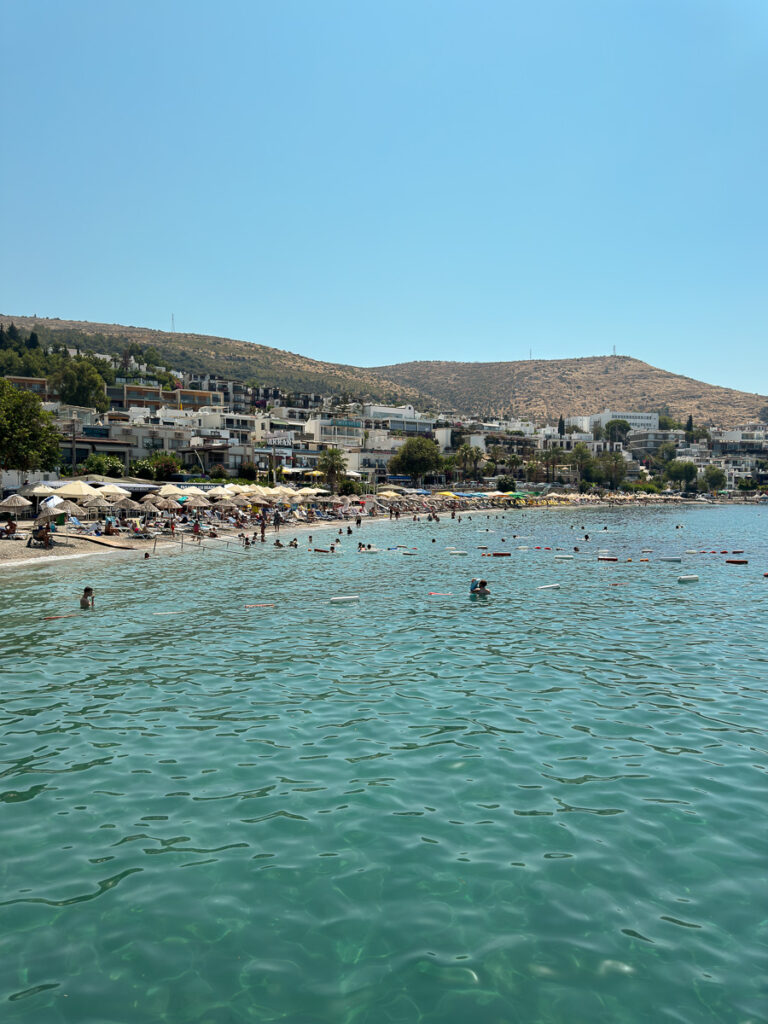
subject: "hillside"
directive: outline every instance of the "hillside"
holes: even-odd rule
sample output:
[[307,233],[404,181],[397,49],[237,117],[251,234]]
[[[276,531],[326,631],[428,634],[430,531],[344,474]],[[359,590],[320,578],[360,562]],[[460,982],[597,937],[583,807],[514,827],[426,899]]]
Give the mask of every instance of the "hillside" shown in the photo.
[[204,335],[173,333],[127,326],[0,315],[1,322],[37,332],[42,343],[57,341],[91,350],[117,354],[132,343],[153,347],[172,368],[192,372],[209,372],[284,389],[342,395],[389,404],[413,403],[424,409],[482,415],[511,415],[554,423],[558,416],[594,413],[604,409],[650,411],[665,410],[680,420],[692,415],[697,424],[731,425],[754,420],[768,403],[768,397],[710,385],[691,378],[670,373],[625,355],[574,359],[476,363],[423,361],[368,368],[322,362],[281,350],[244,341]]
[[252,383],[280,387],[292,391],[354,396],[385,403],[416,403],[420,397],[417,391],[407,386],[388,381],[380,374],[364,369],[319,361],[281,350],[244,341],[212,336],[167,332],[132,326],[14,316],[0,314],[0,321],[6,325],[13,322],[21,329],[37,331],[42,345],[56,341],[88,350],[117,355],[132,344],[154,348],[173,369],[189,372],[207,372]]
[[371,371],[398,383],[437,397],[441,407],[480,412],[490,415],[510,414],[539,421],[555,422],[559,415],[584,415],[605,410],[667,411],[683,421],[690,413],[696,423],[726,425],[755,420],[766,403],[766,397],[711,385],[683,376],[670,373],[633,358],[621,355],[572,359],[477,363],[426,361],[375,367]]

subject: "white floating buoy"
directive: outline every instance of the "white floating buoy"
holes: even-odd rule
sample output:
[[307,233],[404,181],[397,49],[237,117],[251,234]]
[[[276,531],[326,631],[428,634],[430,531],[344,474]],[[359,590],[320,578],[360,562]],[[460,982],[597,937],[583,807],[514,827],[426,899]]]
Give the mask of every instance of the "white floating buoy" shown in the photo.
[[572,560],[575,556],[568,554],[557,554],[554,556],[556,560]]
[[348,596],[342,596],[334,597],[330,598],[330,603],[342,603],[355,602],[359,601],[359,595],[350,595]]
[[545,585],[537,587],[538,590],[555,589],[560,589],[560,584],[555,584]]
[[659,561],[666,562],[678,563],[682,562],[682,556],[661,556]]
[[690,549],[685,551],[685,554],[696,554],[699,552],[695,549]]
[[454,550],[449,550],[448,554],[451,555],[462,556],[466,556],[469,552],[462,550]]
[[678,578],[678,583],[699,582],[699,576],[691,574],[692,575],[683,575]]
[[529,550],[529,547],[527,546],[519,546],[518,545],[517,550],[521,551],[525,551]]

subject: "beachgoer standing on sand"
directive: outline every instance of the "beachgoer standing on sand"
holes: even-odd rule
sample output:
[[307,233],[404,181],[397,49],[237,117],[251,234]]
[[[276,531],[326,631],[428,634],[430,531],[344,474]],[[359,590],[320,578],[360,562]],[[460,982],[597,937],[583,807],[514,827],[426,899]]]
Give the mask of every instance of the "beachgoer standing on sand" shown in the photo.
[[82,595],[80,599],[80,605],[81,609],[94,609],[94,593],[92,587],[85,587]]

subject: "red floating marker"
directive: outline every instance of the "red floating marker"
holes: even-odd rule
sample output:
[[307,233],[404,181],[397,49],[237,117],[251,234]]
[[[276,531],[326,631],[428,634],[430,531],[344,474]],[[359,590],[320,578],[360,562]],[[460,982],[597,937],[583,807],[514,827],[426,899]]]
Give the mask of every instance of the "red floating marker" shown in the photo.
[[724,564],[743,565],[747,565],[749,560],[744,559],[726,559]]
[[452,593],[444,592],[428,592],[428,596],[453,596],[453,594]]
[[551,550],[551,547],[545,547],[544,550],[549,550],[547,551]]
[[492,557],[511,557],[511,553],[509,552],[494,552],[493,554],[492,552]]
[[542,548],[539,546],[535,546],[535,550],[539,550]]

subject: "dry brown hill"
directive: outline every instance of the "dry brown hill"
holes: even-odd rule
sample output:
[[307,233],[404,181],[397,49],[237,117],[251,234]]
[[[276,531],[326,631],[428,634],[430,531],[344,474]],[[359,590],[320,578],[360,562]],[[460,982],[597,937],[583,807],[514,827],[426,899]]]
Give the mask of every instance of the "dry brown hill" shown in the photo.
[[633,358],[621,355],[572,359],[477,363],[426,361],[375,367],[372,371],[396,382],[437,397],[441,407],[497,415],[512,414],[518,417],[553,422],[561,415],[584,415],[604,410],[649,411],[665,410],[680,420],[691,414],[697,424],[731,425],[758,419],[758,412],[766,405],[766,397],[712,385],[665,371]]
[[38,331],[42,342],[57,340],[96,351],[119,353],[131,343],[153,347],[173,368],[193,372],[208,372],[296,391],[312,391],[397,404],[409,402],[427,409],[478,415],[510,415],[552,422],[560,415],[593,414],[604,409],[648,411],[665,410],[680,420],[691,414],[697,424],[733,425],[756,420],[761,409],[768,405],[768,397],[710,385],[691,378],[670,373],[625,355],[574,359],[476,363],[423,361],[368,368],[328,363],[270,347],[222,337],[164,332],[140,327],[0,315],[0,322]]

